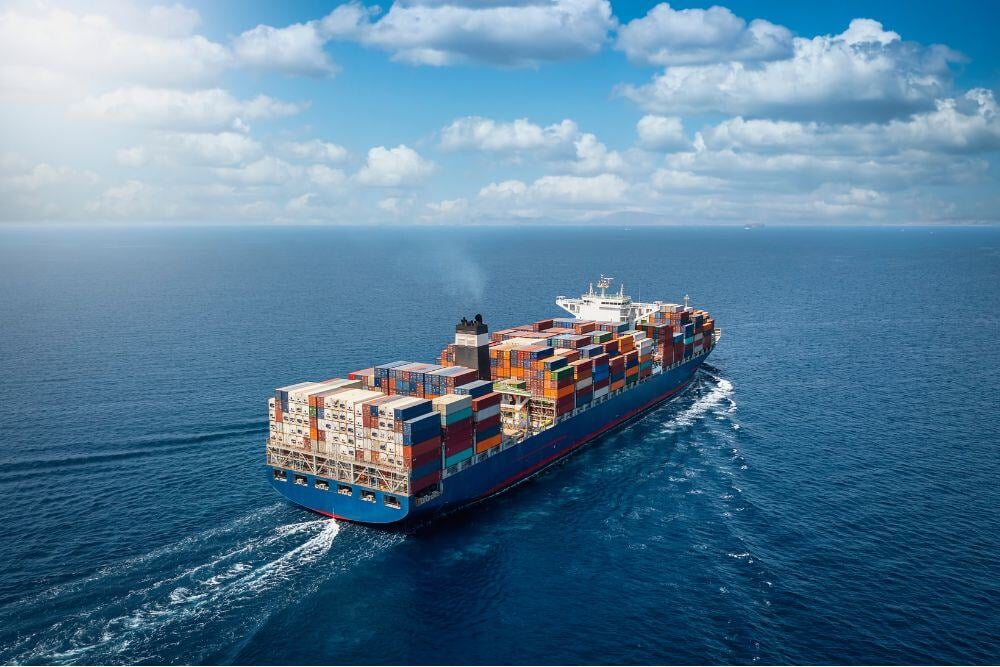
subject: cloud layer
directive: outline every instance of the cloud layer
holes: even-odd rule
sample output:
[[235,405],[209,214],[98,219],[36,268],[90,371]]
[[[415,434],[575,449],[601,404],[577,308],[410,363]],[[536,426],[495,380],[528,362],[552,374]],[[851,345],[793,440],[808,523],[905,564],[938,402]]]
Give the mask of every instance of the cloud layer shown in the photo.
[[[777,22],[736,14],[728,8],[678,9],[664,2],[623,24],[607,0],[401,0],[377,7],[352,1],[288,25],[249,20],[232,30],[207,25],[198,11],[179,4],[145,7],[124,0],[89,11],[52,4],[0,8],[0,112],[8,123],[0,166],[0,215],[5,220],[212,220],[246,222],[394,222],[643,221],[664,223],[978,221],[1000,219],[994,163],[1000,150],[1000,119],[994,90],[961,85],[963,55],[946,45],[916,43],[873,18],[861,17],[814,35],[799,35]],[[366,85],[343,85],[348,71]]]

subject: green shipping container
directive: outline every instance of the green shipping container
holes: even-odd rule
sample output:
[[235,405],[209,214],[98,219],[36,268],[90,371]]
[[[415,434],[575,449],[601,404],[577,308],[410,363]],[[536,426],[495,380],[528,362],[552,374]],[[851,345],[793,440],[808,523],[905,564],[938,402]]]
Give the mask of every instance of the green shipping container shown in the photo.
[[446,415],[442,415],[442,423],[446,425],[450,425],[472,417],[472,408],[468,407]]
[[470,448],[461,452],[460,452],[446,458],[445,467],[450,467],[469,459],[474,455],[474,448]]
[[571,367],[564,367],[550,372],[551,379],[560,380],[567,378],[573,378],[574,374],[574,369]]

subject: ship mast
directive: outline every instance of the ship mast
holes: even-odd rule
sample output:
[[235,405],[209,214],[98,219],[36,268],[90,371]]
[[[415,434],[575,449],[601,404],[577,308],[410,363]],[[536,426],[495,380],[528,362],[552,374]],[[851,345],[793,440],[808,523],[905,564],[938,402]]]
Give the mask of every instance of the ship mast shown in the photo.
[[601,290],[601,295],[602,297],[606,296],[606,290],[610,287],[611,283],[614,279],[613,277],[606,276],[602,273],[598,282],[598,286]]

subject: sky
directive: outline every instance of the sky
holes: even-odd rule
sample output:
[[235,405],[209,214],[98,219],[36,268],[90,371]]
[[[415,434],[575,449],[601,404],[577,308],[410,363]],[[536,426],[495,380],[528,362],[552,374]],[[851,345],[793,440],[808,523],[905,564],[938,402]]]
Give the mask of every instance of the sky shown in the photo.
[[658,3],[599,0],[401,0],[383,3],[268,3],[228,0],[181,4],[110,0],[51,2],[0,2],[0,221],[9,223],[478,224],[979,224],[1000,222],[998,178],[1000,55],[994,27],[1000,24],[1000,4],[979,2],[770,2],[754,1]]

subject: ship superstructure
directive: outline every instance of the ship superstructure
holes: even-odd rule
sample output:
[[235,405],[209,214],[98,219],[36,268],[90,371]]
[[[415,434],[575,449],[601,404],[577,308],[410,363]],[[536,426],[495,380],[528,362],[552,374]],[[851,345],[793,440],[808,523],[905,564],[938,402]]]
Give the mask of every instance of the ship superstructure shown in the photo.
[[709,314],[684,304],[635,302],[621,289],[609,294],[612,278],[603,276],[577,300],[559,296],[555,302],[574,317],[547,319],[490,333],[480,314],[457,324],[454,337],[435,364],[396,361],[351,373],[344,379],[300,383],[279,389],[269,402],[270,432],[267,447],[268,477],[275,488],[294,502],[321,513],[362,523],[391,524],[420,520],[457,509],[497,493],[546,467],[604,432],[662,402],[685,387],[721,335]]

